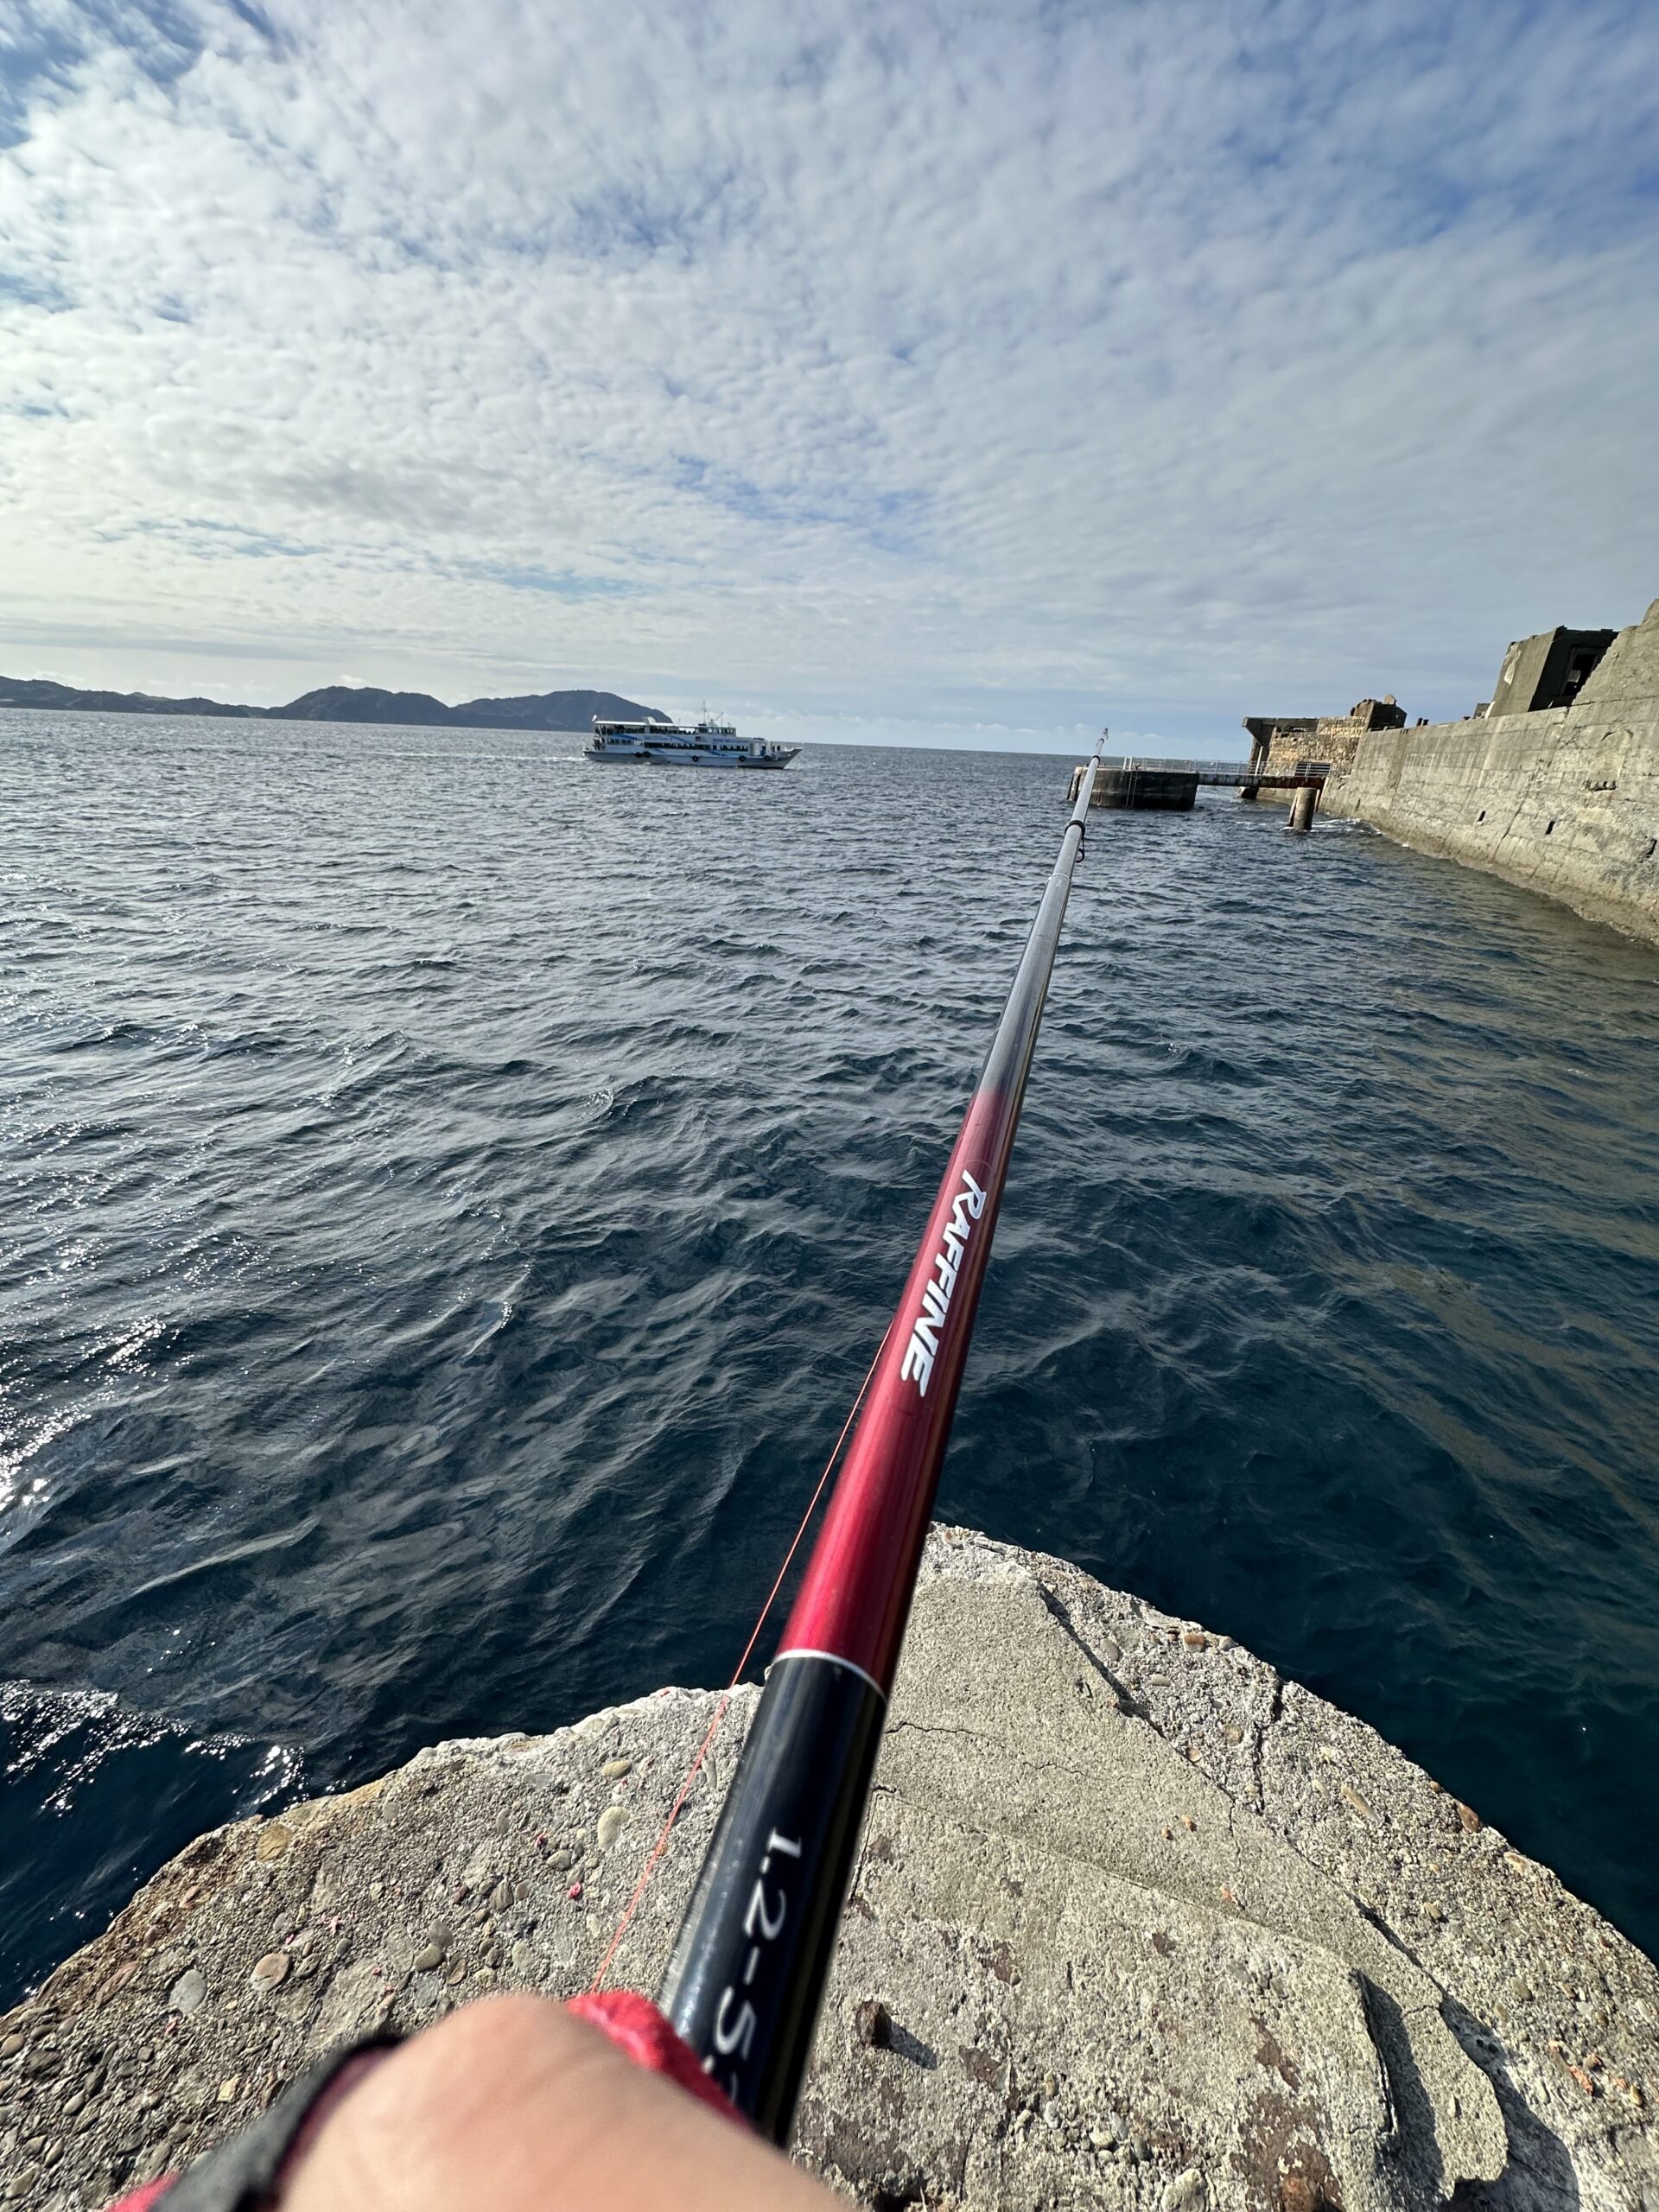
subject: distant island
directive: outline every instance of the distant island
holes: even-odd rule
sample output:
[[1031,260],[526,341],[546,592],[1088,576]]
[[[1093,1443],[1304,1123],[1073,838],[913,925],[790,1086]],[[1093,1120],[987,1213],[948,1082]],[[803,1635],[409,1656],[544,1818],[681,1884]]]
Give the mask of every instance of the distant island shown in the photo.
[[610,693],[582,690],[470,700],[451,708],[430,695],[346,685],[327,686],[309,691],[283,705],[265,709],[200,697],[171,698],[145,694],[83,690],[47,681],[0,678],[0,708],[295,721],[575,731],[585,729],[595,718],[668,722],[664,714]]

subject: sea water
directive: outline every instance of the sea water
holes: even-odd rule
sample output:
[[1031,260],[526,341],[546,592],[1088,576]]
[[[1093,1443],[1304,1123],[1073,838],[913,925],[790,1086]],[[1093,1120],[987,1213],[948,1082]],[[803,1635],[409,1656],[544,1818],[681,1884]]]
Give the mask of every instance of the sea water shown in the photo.
[[[1055,853],[1068,760],[810,747],[782,775],[588,766],[576,737],[8,713],[0,734],[0,2001],[97,1930],[161,1860],[207,1826],[368,1778],[439,1738],[550,1728],[658,1685],[724,1681],[887,1322]],[[1659,954],[1523,892],[1335,823],[1293,839],[1281,809],[1212,792],[1192,816],[1095,816],[1058,959],[938,1508],[1229,1634],[1382,1731],[1650,1949],[1659,1947]]]

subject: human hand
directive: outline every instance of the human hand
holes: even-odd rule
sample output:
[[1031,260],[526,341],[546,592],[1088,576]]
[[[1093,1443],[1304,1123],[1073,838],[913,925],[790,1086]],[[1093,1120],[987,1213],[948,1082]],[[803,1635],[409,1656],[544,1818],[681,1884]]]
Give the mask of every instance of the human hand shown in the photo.
[[282,2212],[731,2212],[734,2205],[772,2212],[842,2212],[836,2199],[761,2139],[625,2056],[600,2032],[546,1999],[518,1995],[485,2000],[461,2010],[397,2049],[357,2082],[330,2113],[281,2194]]

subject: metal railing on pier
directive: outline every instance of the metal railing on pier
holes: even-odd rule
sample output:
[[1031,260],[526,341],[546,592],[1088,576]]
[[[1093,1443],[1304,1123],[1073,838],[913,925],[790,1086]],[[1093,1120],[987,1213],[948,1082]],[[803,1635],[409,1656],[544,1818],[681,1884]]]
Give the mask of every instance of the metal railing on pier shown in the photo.
[[1256,786],[1273,789],[1298,788],[1312,784],[1322,785],[1330,772],[1330,764],[1321,761],[1300,761],[1287,766],[1253,769],[1249,760],[1204,760],[1171,757],[1131,756],[1103,756],[1100,766],[1106,773],[1145,772],[1193,777],[1199,785],[1217,786]]
[[1100,763],[1103,771],[1141,771],[1222,776],[1236,775],[1242,780],[1248,780],[1249,761],[1204,760],[1177,757],[1128,756],[1103,756]]

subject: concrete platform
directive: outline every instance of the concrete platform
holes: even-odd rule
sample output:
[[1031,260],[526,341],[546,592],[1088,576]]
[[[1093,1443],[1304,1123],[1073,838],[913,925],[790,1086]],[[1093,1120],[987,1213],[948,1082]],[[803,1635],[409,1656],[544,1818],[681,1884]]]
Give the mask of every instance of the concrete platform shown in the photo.
[[1191,810],[1196,803],[1198,774],[1143,769],[1102,769],[1096,777],[1090,807],[1135,810]]
[[[933,1533],[799,2128],[798,2156],[859,2201],[880,2206],[1143,2206],[1159,2212],[1383,2212],[1383,2207],[1659,2208],[1652,2112],[1659,2087],[1659,1974],[1643,1955],[1378,1736],[1212,1631],[1169,1618],[1057,1561],[948,1529]],[[410,2029],[494,1987],[563,1993],[585,1986],[713,1707],[709,1693],[668,1690],[550,1735],[437,1745],[378,1783],[200,1839],[0,2027],[0,2164],[13,2204],[69,2210],[181,2162],[252,2113],[318,2050],[379,2020]],[[620,1978],[653,1988],[755,1698],[741,1691],[619,1961]]]
[[[1321,766],[1275,773],[1252,772],[1244,763],[1171,760],[1146,760],[1125,757],[1102,762],[1093,787],[1091,808],[1130,810],[1192,810],[1199,787],[1234,789],[1243,801],[1255,801],[1264,789],[1291,794],[1311,789],[1317,794],[1323,785],[1326,771]],[[1065,796],[1068,807],[1076,804],[1085,767],[1079,764],[1071,772]]]

